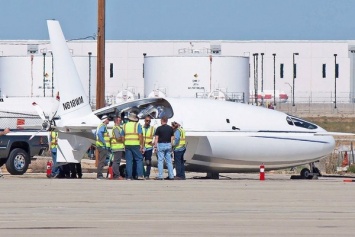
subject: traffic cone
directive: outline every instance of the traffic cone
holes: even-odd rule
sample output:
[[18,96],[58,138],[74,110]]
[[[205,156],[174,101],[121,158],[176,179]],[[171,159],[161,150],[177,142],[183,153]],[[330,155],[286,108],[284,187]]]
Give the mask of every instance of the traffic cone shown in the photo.
[[344,157],[342,163],[342,167],[344,167],[348,166],[349,162],[347,153],[345,150]]
[[113,177],[113,171],[112,166],[109,166],[108,169],[109,179],[111,179],[112,181]]

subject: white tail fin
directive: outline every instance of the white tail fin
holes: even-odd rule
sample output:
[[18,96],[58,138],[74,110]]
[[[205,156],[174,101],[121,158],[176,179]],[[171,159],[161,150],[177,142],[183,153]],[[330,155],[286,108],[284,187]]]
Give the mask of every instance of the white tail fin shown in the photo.
[[86,116],[92,112],[89,102],[88,96],[86,95],[69,50],[60,26],[59,22],[55,20],[48,20],[47,23],[54,61],[54,72],[57,88],[60,94],[60,103],[57,114],[61,120],[57,122],[63,125],[71,120],[71,119]]

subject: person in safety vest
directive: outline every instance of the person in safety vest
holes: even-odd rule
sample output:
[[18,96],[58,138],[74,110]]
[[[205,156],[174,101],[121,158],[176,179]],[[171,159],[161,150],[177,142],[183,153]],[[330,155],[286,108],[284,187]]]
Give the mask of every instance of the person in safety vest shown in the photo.
[[52,129],[50,133],[50,137],[49,150],[50,154],[51,152],[52,160],[52,170],[50,175],[48,178],[52,177],[56,177],[60,174],[60,170],[58,166],[57,165],[57,156],[58,138],[58,132],[54,131],[54,129]]
[[108,156],[110,148],[110,137],[107,129],[107,125],[109,122],[107,115],[103,115],[101,118],[101,122],[96,131],[96,146],[98,150],[99,154],[97,170],[97,179],[104,179],[103,173],[103,169],[105,165],[106,157]]
[[150,125],[151,121],[151,116],[149,115],[148,114],[145,118],[143,128],[142,127],[143,133],[143,143],[144,147],[143,152],[143,156],[145,160],[146,168],[145,178],[148,179],[149,179],[151,168],[151,164],[153,148],[153,140],[155,132],[155,128],[154,127]]
[[144,180],[143,173],[143,157],[142,153],[143,151],[143,147],[142,126],[138,122],[138,118],[136,114],[131,111],[128,116],[128,122],[123,125],[124,142],[125,148],[126,170],[126,179],[130,181],[133,177],[133,162],[135,162],[136,174],[138,180]]
[[174,159],[176,171],[176,175],[175,179],[180,180],[184,180],[186,179],[185,175],[184,158],[184,154],[186,150],[186,148],[185,131],[182,129],[180,121],[175,121],[171,123],[174,130],[174,138],[175,136],[173,149],[174,153]]
[[121,158],[123,158],[124,153],[123,134],[123,130],[121,126],[120,127],[121,122],[121,118],[118,116],[114,118],[114,126],[112,130],[111,139],[110,137],[111,146],[111,150],[113,154],[113,163],[112,161],[113,177],[115,179],[120,180],[124,179],[120,176],[119,168],[121,160]]

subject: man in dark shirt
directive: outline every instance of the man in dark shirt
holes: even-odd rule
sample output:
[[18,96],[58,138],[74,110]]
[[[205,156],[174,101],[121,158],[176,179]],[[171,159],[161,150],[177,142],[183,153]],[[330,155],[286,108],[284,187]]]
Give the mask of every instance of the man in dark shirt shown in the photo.
[[166,163],[168,170],[169,180],[174,180],[173,168],[171,155],[173,142],[174,140],[174,133],[173,128],[168,125],[167,126],[168,120],[169,119],[165,116],[164,115],[161,119],[161,126],[160,126],[156,129],[155,136],[155,146],[153,147],[157,147],[158,163],[158,173],[159,171],[158,177],[155,178],[158,180],[163,180],[163,171],[164,159]]

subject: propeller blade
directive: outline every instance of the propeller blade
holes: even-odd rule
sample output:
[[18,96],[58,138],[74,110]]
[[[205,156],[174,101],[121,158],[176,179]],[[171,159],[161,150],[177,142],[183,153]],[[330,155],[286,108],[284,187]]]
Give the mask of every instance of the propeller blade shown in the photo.
[[35,108],[38,114],[42,120],[45,120],[46,119],[45,116],[43,109],[35,102],[32,103],[32,104]]
[[38,131],[29,138],[29,140],[30,140],[40,132],[43,130],[40,130]]
[[49,121],[53,121],[52,120],[55,116],[56,115],[59,108],[60,103],[60,99],[59,92],[57,92],[56,99],[53,103],[51,115],[49,117]]

